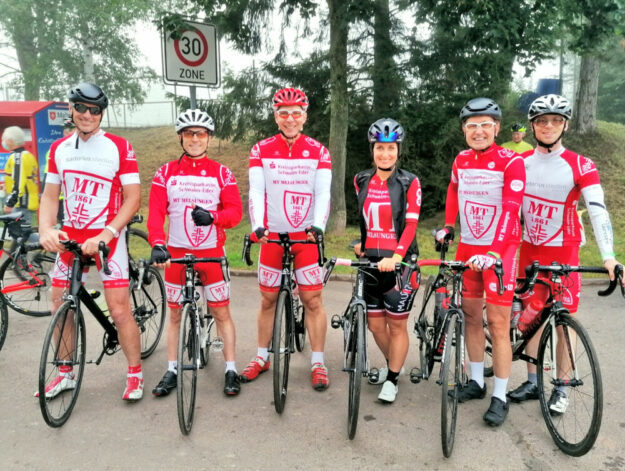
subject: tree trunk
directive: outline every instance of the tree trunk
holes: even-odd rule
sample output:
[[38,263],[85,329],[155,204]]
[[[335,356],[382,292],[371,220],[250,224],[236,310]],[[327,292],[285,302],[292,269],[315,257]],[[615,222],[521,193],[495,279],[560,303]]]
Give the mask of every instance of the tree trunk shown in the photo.
[[345,184],[346,150],[348,123],[348,115],[347,52],[348,26],[349,21],[346,10],[348,4],[343,0],[326,0],[329,8],[330,32],[330,58],[331,114],[329,148],[331,154],[333,170],[331,210],[327,231],[337,234],[344,233],[346,225]]
[[596,131],[596,120],[598,89],[599,82],[600,60],[594,56],[588,55],[583,55],[581,63],[579,77],[579,84],[574,111],[574,118],[572,121],[572,130],[578,133],[583,134],[592,133]]
[[398,94],[401,90],[394,61],[395,47],[392,42],[390,33],[391,28],[389,0],[375,0],[374,33],[374,63],[371,77],[373,82],[373,108],[375,119],[390,116],[392,111],[397,111],[399,104]]
[[[33,33],[31,29],[23,28],[15,26],[10,33],[15,48],[20,70],[22,74],[24,83],[24,100],[40,100],[40,79],[41,69],[38,65],[38,50],[35,44]],[[25,8],[21,14],[29,16],[24,20],[25,24],[34,24],[35,20],[30,9]]]

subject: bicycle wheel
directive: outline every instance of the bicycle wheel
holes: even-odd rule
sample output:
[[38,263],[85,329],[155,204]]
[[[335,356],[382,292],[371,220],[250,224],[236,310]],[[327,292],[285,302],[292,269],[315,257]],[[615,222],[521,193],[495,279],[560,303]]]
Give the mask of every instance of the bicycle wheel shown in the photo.
[[191,430],[193,424],[197,379],[197,373],[199,366],[199,340],[195,320],[196,313],[191,304],[186,303],[182,309],[177,358],[178,371],[177,378],[177,408],[180,428],[183,434],[187,435]]
[[[159,271],[155,267],[149,266],[145,272],[143,281],[140,289],[136,289],[139,280],[131,280],[130,285],[130,294],[133,316],[139,327],[141,339],[141,359],[149,357],[154,351],[159,341],[163,331],[165,321],[166,305],[166,293],[164,283]],[[138,271],[131,270],[131,273],[138,273]]]
[[485,338],[484,370],[484,377],[491,377],[494,375],[492,353],[492,338],[489,331],[486,314],[486,306],[483,309],[483,327]]
[[152,248],[148,241],[148,237],[145,231],[132,227],[128,229],[128,248],[129,258],[135,262],[142,258],[148,261],[151,257],[151,250]]
[[205,367],[208,363],[210,358],[210,351],[214,336],[213,329],[215,325],[215,319],[211,316],[205,317],[200,330],[200,352],[201,368]]
[[434,343],[435,330],[436,304],[435,293],[433,286],[435,280],[435,276],[430,276],[426,281],[423,294],[423,299],[420,314],[418,318],[418,326],[417,335],[419,342],[419,354],[421,374],[429,377],[433,364],[432,350],[435,348]]
[[71,303],[67,300],[56,312],[47,330],[43,345],[39,369],[38,391],[39,403],[43,417],[47,424],[53,427],[59,427],[67,421],[75,404],[80,390],[84,369],[86,345],[86,336],[84,320],[82,313],[73,309]]
[[462,333],[462,325],[459,321],[458,312],[450,312],[445,330],[445,339],[441,373],[441,438],[444,457],[448,457],[452,454],[455,436],[457,413],[458,395],[459,389],[462,383],[462,351],[464,347],[464,341]]
[[[557,445],[564,453],[574,456],[582,456],[592,448],[599,433],[602,417],[602,382],[598,359],[587,332],[577,320],[567,315],[559,315],[555,334],[549,321],[541,336],[538,351],[538,385],[541,410],[550,434]],[[559,410],[550,409],[550,399],[559,385],[562,392],[565,386],[566,396],[553,406]]]
[[[0,299],[18,313],[38,317],[51,315],[49,293],[51,285],[51,273],[54,267],[56,256],[50,253],[37,251],[27,257],[28,263],[24,263],[24,254],[17,259],[7,258],[0,266]],[[17,264],[21,265],[19,271],[15,268]]]
[[8,309],[5,303],[0,300],[0,351],[2,348],[7,334],[8,328]]
[[365,367],[364,353],[365,345],[365,330],[364,313],[362,306],[358,306],[352,311],[351,336],[353,340],[348,343],[349,350],[348,361],[349,388],[348,397],[348,436],[350,440],[355,437],[358,421],[360,399],[361,383]]
[[273,383],[274,405],[277,413],[281,414],[285,406],[288,383],[289,368],[291,349],[291,315],[292,303],[290,299],[290,293],[286,290],[281,290],[278,297],[274,321],[272,342],[273,356]]
[[295,323],[294,327],[295,331],[295,340],[296,348],[298,352],[302,352],[304,348],[305,344],[306,335],[305,318],[305,309],[298,296],[294,296],[293,301],[293,311]]

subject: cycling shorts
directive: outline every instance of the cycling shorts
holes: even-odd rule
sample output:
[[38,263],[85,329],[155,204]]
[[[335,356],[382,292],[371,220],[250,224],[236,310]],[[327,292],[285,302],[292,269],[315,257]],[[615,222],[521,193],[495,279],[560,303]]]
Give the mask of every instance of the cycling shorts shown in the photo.
[[[129,273],[128,256],[126,242],[126,227],[120,231],[120,237],[111,240],[107,246],[111,249],[108,258],[108,264],[112,273],[107,276],[99,265],[99,261],[96,256],[96,265],[103,283],[104,288],[116,288],[120,287],[124,288],[129,286]],[[58,254],[52,274],[52,287],[68,288],[70,283],[71,275],[71,270],[74,254],[69,252],[62,252]],[[63,227],[61,230],[67,233],[70,239],[81,243],[92,237],[99,235],[103,231],[100,229],[84,229],[78,230],[73,228]],[[83,285],[87,280],[87,273],[90,267],[86,266],[83,271],[82,279]]]
[[[316,244],[296,244],[291,245],[291,252],[294,257],[293,264],[297,283],[301,291],[316,291],[322,289],[324,273],[324,268],[318,265],[318,252]],[[283,249],[280,245],[273,243],[262,244],[260,249],[258,269],[258,278],[261,291],[270,292],[277,292],[280,286],[281,278]],[[303,232],[288,233],[291,240],[307,240],[307,234]],[[275,240],[279,239],[279,234],[270,232],[268,239]]]
[[[203,263],[196,263],[194,267],[200,278],[203,288],[204,297],[210,307],[220,307],[229,305],[230,283],[224,280],[222,270],[220,264],[205,262]],[[185,282],[185,275],[186,265],[177,263],[172,263],[169,267],[165,269],[165,284],[168,304],[170,308],[179,308],[182,302],[182,292]],[[224,251],[222,247],[207,249],[196,250],[173,247],[167,247],[172,258],[182,258],[186,254],[192,254],[198,257],[221,257],[225,255]]]
[[[371,318],[377,318],[388,317],[392,319],[405,319],[409,316],[419,284],[419,275],[414,271],[409,282],[405,279],[407,274],[407,267],[405,267],[402,276],[402,287],[401,292],[397,287],[396,277],[395,272],[380,272],[375,269],[366,269],[364,292],[364,297],[367,307],[367,315]],[[372,261],[378,261],[382,258],[376,257],[367,257]]]
[[[517,268],[517,260],[516,256],[518,244],[509,244],[504,248],[501,258],[504,272],[503,277],[504,291],[502,295],[498,295],[499,284],[493,268],[480,272],[469,270],[465,271],[463,277],[463,296],[467,299],[482,299],[486,291],[486,302],[490,304],[504,306],[511,306],[514,291]],[[481,246],[459,243],[456,255],[456,260],[467,261],[474,255],[480,254],[485,255],[490,249],[489,245]]]
[[[525,267],[535,261],[537,261],[542,265],[549,265],[555,262],[559,264],[579,265],[579,247],[575,246],[568,246],[556,247],[536,245],[523,241],[521,245],[520,258],[518,273],[519,278],[525,278]],[[581,281],[581,273],[571,273],[563,282],[564,291],[562,295],[563,306],[573,313],[577,311],[580,299]],[[539,299],[544,302],[548,296],[548,291],[547,287],[540,284],[536,284],[531,295],[527,293],[521,296],[524,306],[528,304],[532,299]],[[538,277],[548,282],[552,286],[552,290],[558,286],[549,281],[549,274],[540,273]]]

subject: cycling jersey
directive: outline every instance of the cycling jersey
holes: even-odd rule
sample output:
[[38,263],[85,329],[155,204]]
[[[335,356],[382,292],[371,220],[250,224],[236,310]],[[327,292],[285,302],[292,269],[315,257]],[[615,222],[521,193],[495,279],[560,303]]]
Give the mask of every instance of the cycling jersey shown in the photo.
[[519,154],[529,151],[533,150],[533,146],[525,141],[521,140],[521,141],[517,143],[513,141],[509,141],[501,145],[501,147],[511,150]]
[[[5,174],[5,191],[7,195],[13,192],[16,179],[19,179],[18,201],[15,207],[35,211],[39,208],[39,190],[37,182],[38,174],[38,166],[36,158],[29,152],[22,148],[18,148],[10,154],[4,170]],[[16,165],[16,161],[19,161],[19,165]]]
[[46,182],[61,185],[61,190],[65,196],[63,201],[65,212],[63,226],[78,229],[102,229],[114,219],[122,204],[123,197],[122,186],[133,184],[140,184],[139,174],[135,154],[130,144],[125,139],[100,130],[85,141],[81,140],[76,133],[56,141],[52,145],[50,151],[49,171]]
[[249,160],[249,209],[252,228],[264,227],[275,233],[301,231],[310,226],[315,226],[324,230],[329,215],[331,176],[331,159],[328,150],[317,141],[305,135],[300,135],[290,147],[281,135],[277,134],[256,144],[251,150]]
[[[240,222],[242,215],[242,204],[235,177],[228,168],[206,157],[193,159],[185,155],[179,159],[163,165],[156,173],[152,183],[149,201],[149,212],[147,224],[150,245],[165,244],[169,246],[190,249],[205,249],[223,247],[226,239],[224,228],[232,228]],[[193,203],[211,212],[214,220],[210,226],[196,226],[191,216]],[[164,229],[165,216],[169,217],[169,231],[166,236]]]
[[454,161],[447,195],[445,217],[446,225],[454,226],[457,215],[460,211],[461,241],[467,244],[479,246],[490,246],[490,251],[501,255],[508,244],[518,244],[521,234],[520,229],[519,212],[525,186],[525,170],[522,157],[512,151],[494,144],[484,151],[466,150],[460,153]]

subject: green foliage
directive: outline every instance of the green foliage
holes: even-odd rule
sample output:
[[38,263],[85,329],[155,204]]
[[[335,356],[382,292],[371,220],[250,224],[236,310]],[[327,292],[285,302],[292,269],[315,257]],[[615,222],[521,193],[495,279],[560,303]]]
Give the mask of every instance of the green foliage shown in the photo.
[[597,117],[602,120],[619,122],[625,124],[625,75],[623,72],[625,69],[625,42],[618,42],[614,40],[608,54],[609,59],[601,64],[599,80],[598,105]]

